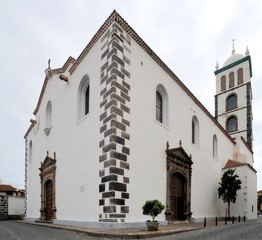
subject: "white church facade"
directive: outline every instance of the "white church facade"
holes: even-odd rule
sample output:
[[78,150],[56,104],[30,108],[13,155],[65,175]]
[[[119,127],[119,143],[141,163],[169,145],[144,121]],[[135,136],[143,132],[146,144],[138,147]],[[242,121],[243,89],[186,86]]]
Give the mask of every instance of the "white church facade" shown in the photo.
[[159,199],[167,208],[157,219],[165,225],[168,221],[185,220],[201,221],[204,217],[210,218],[226,216],[226,206],[218,196],[217,191],[222,173],[229,168],[234,168],[242,181],[242,187],[238,194],[236,203],[231,205],[231,215],[244,215],[249,219],[256,219],[256,201],[257,183],[252,148],[252,93],[251,86],[252,68],[249,53],[245,56],[233,53],[221,68],[217,67],[216,72],[215,117],[211,115],[201,103],[115,10],[101,27],[77,59],[69,57],[62,68],[56,69],[47,68],[43,87],[34,113],[35,117],[25,135],[26,159],[26,220],[52,221],[52,223],[107,228],[142,227],[148,218],[142,214],[142,206],[146,200]]

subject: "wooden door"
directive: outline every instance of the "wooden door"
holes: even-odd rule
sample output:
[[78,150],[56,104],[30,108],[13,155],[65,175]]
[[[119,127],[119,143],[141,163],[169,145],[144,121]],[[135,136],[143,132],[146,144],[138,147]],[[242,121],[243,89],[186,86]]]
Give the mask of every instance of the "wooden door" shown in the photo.
[[181,176],[174,174],[171,180],[170,192],[171,194],[171,210],[173,213],[171,219],[173,221],[179,220],[183,220],[184,202],[184,180]]
[[46,194],[45,198],[46,214],[46,220],[51,221],[53,217],[52,204],[53,197],[52,196],[53,188],[52,184],[53,185],[51,180],[47,180],[45,187],[45,194]]

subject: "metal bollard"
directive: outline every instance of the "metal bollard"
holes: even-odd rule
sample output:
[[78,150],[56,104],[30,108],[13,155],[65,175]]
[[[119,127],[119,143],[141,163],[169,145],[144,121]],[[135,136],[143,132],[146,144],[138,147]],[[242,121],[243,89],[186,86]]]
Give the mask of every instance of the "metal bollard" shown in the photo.
[[206,216],[204,219],[204,227],[206,227]]
[[216,215],[216,219],[215,226],[217,226],[217,222],[218,220]]
[[240,223],[240,216],[239,214],[238,222]]
[[225,218],[225,225],[227,225],[227,215]]
[[232,224],[234,224],[234,215],[232,218]]

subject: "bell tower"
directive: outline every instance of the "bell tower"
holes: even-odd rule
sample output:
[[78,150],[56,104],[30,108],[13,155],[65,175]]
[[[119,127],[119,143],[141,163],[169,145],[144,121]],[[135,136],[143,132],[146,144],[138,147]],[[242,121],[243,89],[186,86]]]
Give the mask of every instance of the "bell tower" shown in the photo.
[[253,143],[252,122],[253,118],[252,111],[252,91],[251,84],[252,70],[251,59],[248,48],[248,46],[244,55],[235,53],[234,44],[234,39],[233,44],[232,54],[225,62],[220,69],[217,62],[215,73],[216,79],[215,111],[215,118],[226,130],[230,134],[232,138],[243,137],[251,149],[253,148]]

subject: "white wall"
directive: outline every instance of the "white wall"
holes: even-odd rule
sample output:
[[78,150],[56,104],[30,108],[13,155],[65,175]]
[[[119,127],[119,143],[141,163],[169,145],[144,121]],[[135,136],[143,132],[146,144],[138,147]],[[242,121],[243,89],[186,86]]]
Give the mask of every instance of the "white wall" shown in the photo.
[[[127,216],[129,221],[143,221],[148,218],[142,215],[141,207],[146,200],[158,198],[162,203],[166,204],[166,155],[165,151],[168,140],[171,148],[179,147],[179,140],[182,140],[182,146],[189,155],[192,154],[193,167],[192,178],[192,206],[193,218],[212,217],[218,215],[222,215],[222,203],[218,200],[217,191],[218,185],[221,175],[221,170],[229,159],[233,158],[234,145],[216,125],[182,89],[144,52],[140,50],[136,43],[132,42],[132,60],[131,103],[131,115],[132,123],[131,134],[131,161],[130,179],[131,183],[129,187],[130,195],[130,214]],[[169,100],[169,114],[168,125],[161,124],[155,120],[155,92],[158,84],[162,84],[165,88],[167,92]],[[191,143],[191,122],[193,116],[197,116],[200,127],[199,145],[197,146]],[[216,134],[218,139],[218,159],[213,159],[212,154],[213,134]],[[163,221],[165,217],[163,213],[158,219]]]
[[[239,214],[242,218],[244,215],[250,220],[251,219],[256,219],[257,217],[257,199],[256,195],[257,183],[257,178],[255,172],[252,170],[246,165],[243,166],[239,166],[232,169],[236,169],[235,173],[238,174],[238,175],[242,182],[241,187],[241,188],[237,193],[237,197],[235,205],[231,203],[231,216],[239,216]],[[253,212],[252,209],[252,205],[253,207]],[[223,170],[226,171],[227,169]]]
[[[48,82],[36,119],[40,124],[38,131],[36,125],[27,138],[28,146],[31,139],[33,143],[32,158],[32,164],[28,162],[27,173],[27,218],[39,218],[41,205],[40,194],[41,189],[39,173],[40,162],[43,162],[46,156],[47,149],[51,158],[55,151],[57,160],[56,165],[56,196],[57,220],[98,221],[99,208],[98,207],[99,195],[98,191],[99,181],[99,151],[98,144],[101,139],[99,139],[99,106],[100,102],[98,97],[100,93],[99,87],[100,69],[99,61],[100,63],[100,41],[92,49],[71,76],[67,71],[63,74],[69,77],[69,85],[59,79],[58,74],[54,75]],[[82,78],[86,73],[89,77],[90,81],[90,113],[78,122],[77,119],[77,99],[78,87]],[[52,127],[49,136],[45,135],[44,131],[45,125],[45,112],[48,101],[52,101],[52,118],[51,123]]]
[[[248,195],[247,202],[247,217],[249,220],[258,218],[257,217],[257,177],[255,173],[249,168],[247,170],[247,197]],[[253,206],[253,210],[252,208]]]
[[8,215],[17,215],[24,214],[25,212],[25,198],[23,197],[8,196]]

